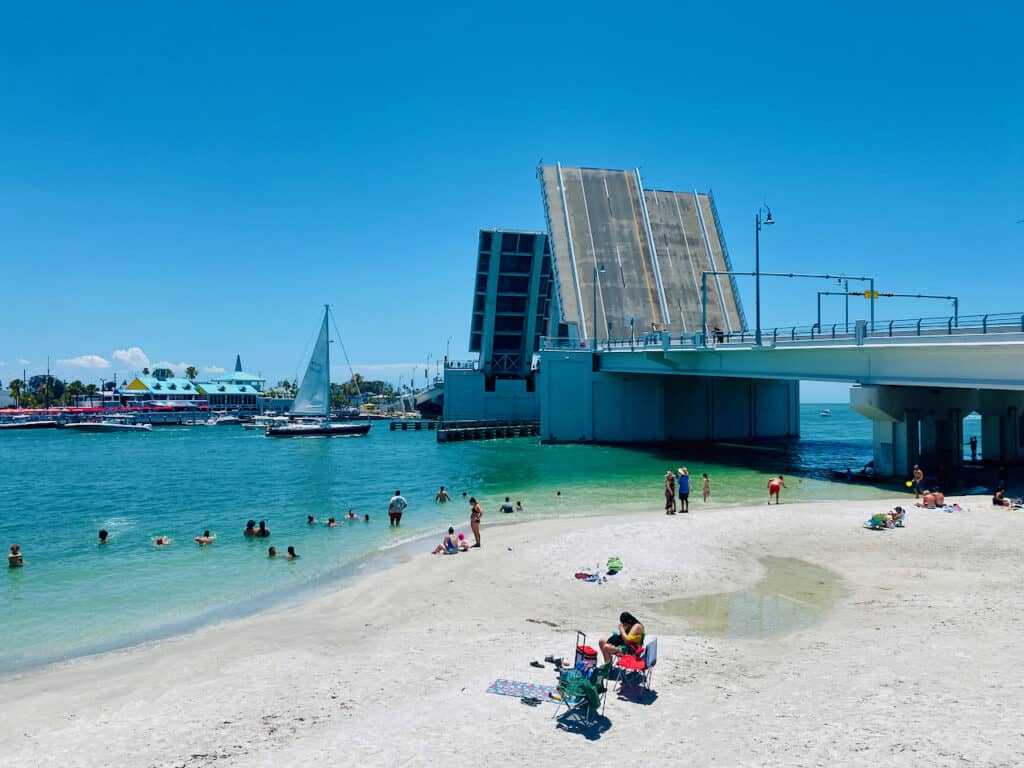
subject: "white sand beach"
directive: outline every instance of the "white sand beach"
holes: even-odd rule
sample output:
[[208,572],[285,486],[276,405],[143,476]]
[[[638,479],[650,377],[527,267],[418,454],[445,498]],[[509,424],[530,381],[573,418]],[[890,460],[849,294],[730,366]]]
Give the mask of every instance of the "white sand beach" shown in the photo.
[[[659,511],[483,527],[483,548],[455,556],[422,556],[364,577],[328,595],[159,642],[0,678],[0,764],[40,766],[261,766],[365,764],[378,758],[385,765],[602,765],[853,766],[1016,766],[1024,764],[1024,601],[1019,594],[1024,578],[1024,513],[990,508],[987,498],[952,498],[969,509],[955,513],[911,509],[906,529],[867,531],[860,525],[873,512],[909,502],[906,497],[885,502],[825,503],[702,509],[670,518]],[[592,729],[560,729],[553,717],[555,705],[525,706],[516,698],[484,693],[496,677],[553,684],[555,671],[529,666],[550,654],[570,659],[577,627],[592,643],[613,629],[622,610],[634,612],[660,644],[652,695],[608,696],[605,714]],[[669,599],[748,588],[763,578],[765,557],[796,558],[829,569],[840,578],[831,607],[810,625],[766,638],[707,635],[658,605]],[[619,555],[626,567],[603,584],[576,581],[574,571]]]

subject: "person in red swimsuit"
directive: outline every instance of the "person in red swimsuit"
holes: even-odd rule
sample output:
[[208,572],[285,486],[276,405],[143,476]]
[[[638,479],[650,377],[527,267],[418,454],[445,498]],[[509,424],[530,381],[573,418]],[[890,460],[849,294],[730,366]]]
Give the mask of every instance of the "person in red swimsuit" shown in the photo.
[[780,495],[781,489],[786,487],[782,476],[780,475],[770,479],[767,486],[769,495],[768,502],[770,506],[773,495],[775,498],[776,504],[780,504]]

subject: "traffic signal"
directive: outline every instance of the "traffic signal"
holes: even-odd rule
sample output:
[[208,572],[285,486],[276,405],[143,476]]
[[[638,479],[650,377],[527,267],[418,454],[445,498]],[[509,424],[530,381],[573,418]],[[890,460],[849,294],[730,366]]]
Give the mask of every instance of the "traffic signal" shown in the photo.
[[867,299],[878,299],[879,295],[878,291],[866,290],[863,295]]

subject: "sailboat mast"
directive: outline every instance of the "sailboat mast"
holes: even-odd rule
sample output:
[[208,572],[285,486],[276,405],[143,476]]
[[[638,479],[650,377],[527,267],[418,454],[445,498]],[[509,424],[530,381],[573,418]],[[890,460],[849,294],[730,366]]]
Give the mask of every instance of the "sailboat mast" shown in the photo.
[[325,304],[325,313],[323,323],[323,330],[326,341],[324,355],[325,375],[324,373],[325,385],[325,416],[329,421],[331,413],[331,394],[330,371],[330,342],[328,322],[330,308],[329,304]]

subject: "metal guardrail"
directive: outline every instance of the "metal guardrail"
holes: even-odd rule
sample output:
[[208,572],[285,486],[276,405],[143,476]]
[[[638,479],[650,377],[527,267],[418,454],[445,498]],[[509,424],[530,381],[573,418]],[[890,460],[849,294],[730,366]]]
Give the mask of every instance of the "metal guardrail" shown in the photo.
[[[871,339],[985,335],[1003,333],[1024,333],[1024,313],[1013,312],[954,317],[950,316],[928,317],[876,322],[874,330],[865,329],[863,340]],[[711,348],[731,345],[744,347],[753,345],[755,335],[749,329],[736,332],[709,334],[706,341],[701,333],[672,336],[667,332],[649,333],[633,338],[605,340],[598,345],[599,351],[634,351],[688,348]],[[843,323],[820,326],[816,323],[812,325],[766,328],[761,331],[765,346],[782,346],[788,344],[807,342],[833,342],[847,344],[857,342],[857,334]],[[591,341],[550,337],[542,337],[540,350],[591,351]]]

